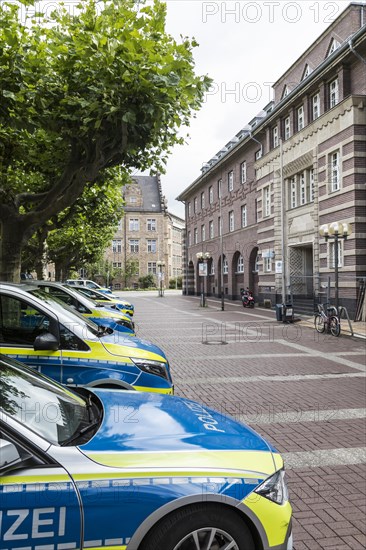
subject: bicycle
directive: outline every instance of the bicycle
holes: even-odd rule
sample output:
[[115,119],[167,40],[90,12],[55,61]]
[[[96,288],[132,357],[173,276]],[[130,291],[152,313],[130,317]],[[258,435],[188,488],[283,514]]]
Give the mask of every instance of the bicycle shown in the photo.
[[329,306],[329,304],[324,304],[327,306],[326,311],[323,304],[318,304],[318,313],[315,314],[314,322],[315,328],[319,333],[324,333],[326,329],[334,336],[339,336],[341,329],[340,322],[337,310],[335,306]]

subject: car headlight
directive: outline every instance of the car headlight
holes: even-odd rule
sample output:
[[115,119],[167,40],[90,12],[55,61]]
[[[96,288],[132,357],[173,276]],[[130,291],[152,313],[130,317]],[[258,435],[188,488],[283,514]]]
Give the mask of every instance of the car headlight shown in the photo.
[[285,473],[283,469],[278,471],[266,480],[258,487],[253,491],[264,497],[278,504],[284,504],[288,499],[288,491],[285,477]]
[[162,362],[152,360],[135,358],[131,358],[135,365],[139,367],[143,371],[147,373],[156,375],[165,379],[169,379],[167,371],[166,364]]

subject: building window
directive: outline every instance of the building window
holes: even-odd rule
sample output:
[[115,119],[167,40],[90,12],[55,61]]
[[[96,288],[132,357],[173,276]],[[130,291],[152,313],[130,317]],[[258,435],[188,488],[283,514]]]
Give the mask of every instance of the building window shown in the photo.
[[309,201],[312,202],[314,201],[315,193],[315,175],[313,167],[309,172]]
[[214,230],[213,221],[209,221],[209,237],[210,239],[214,238]]
[[139,219],[134,219],[130,218],[129,221],[129,230],[132,231],[139,231]]
[[297,183],[296,176],[293,176],[290,180],[290,204],[291,208],[295,208],[297,205]]
[[155,262],[148,262],[147,267],[147,272],[156,275],[157,273],[157,263]]
[[220,215],[218,218],[218,233],[220,237],[222,234],[222,223]]
[[211,275],[215,275],[215,268],[214,261],[211,261],[210,264],[210,270],[209,274]]
[[201,228],[201,240],[203,243],[206,239],[205,232],[205,225],[202,225]]
[[[331,270],[335,268],[335,241],[329,241],[328,244],[328,266]],[[337,245],[338,243],[338,267],[343,267],[343,242],[342,240],[338,240]]]
[[113,262],[113,264],[112,264],[114,268],[121,268],[122,266],[122,262]]
[[306,179],[306,175],[305,171],[300,174],[299,182],[300,188],[300,205],[302,205],[306,204],[307,200],[307,196]]
[[156,231],[156,219],[147,219],[147,231]]
[[245,205],[244,204],[241,208],[241,227],[243,228],[247,226],[247,206]]
[[310,168],[292,176],[287,182],[289,190],[288,202],[291,209],[301,206],[314,201],[315,186],[314,175],[314,169]]
[[209,204],[212,204],[213,202],[213,188],[211,185],[209,188]]
[[270,192],[270,186],[268,186],[263,189],[263,214],[265,218],[271,214]]
[[329,162],[330,180],[330,192],[338,191],[340,188],[340,155],[339,151],[331,153]]
[[112,240],[112,252],[115,253],[121,253],[122,251],[122,240],[120,239],[116,239]]
[[338,104],[339,100],[339,91],[338,78],[329,83],[329,87],[330,107],[331,108]]
[[264,265],[264,271],[267,273],[272,271],[271,266],[272,264],[271,257],[265,257],[264,259],[263,257]]
[[222,179],[219,179],[218,182],[218,198],[221,199],[222,191]]
[[205,207],[205,196],[203,191],[201,194],[201,209],[204,209]]
[[190,230],[188,233],[188,245],[191,246],[192,244],[192,238]]
[[138,253],[139,251],[139,240],[137,239],[129,239],[129,244],[130,252],[133,253]]
[[118,223],[118,229],[119,231],[122,230],[122,220],[119,220]]
[[194,244],[197,244],[198,242],[198,232],[197,228],[194,228]]
[[129,198],[127,199],[130,204],[136,204],[137,202],[137,197],[135,196],[129,196],[131,197],[127,197]]
[[290,138],[291,136],[291,129],[290,120],[290,116],[289,116],[285,118],[284,125],[284,136],[286,140]]
[[188,205],[188,215],[190,218],[191,214],[191,202],[189,202]]
[[157,243],[156,239],[147,239],[147,252],[150,253],[156,253],[157,249]]
[[228,190],[229,192],[233,191],[234,183],[234,176],[233,171],[230,171],[228,174]]
[[317,119],[320,115],[320,94],[318,93],[312,97],[312,116],[313,120]]
[[272,144],[273,148],[277,147],[278,145],[278,128],[277,126],[272,129]]
[[240,170],[241,184],[244,184],[247,180],[247,168],[246,161],[243,161],[240,166]]
[[297,127],[298,131],[299,131],[303,129],[305,125],[304,118],[304,108],[302,104],[297,110]]
[[228,262],[226,257],[224,257],[223,264],[223,273],[224,275],[228,274]]
[[262,148],[260,149],[259,150],[255,152],[255,160],[259,160],[262,156]]
[[237,273],[244,273],[244,259],[242,255],[239,255],[237,263]]
[[235,212],[231,211],[229,213],[229,231],[232,232],[234,231],[234,213]]
[[194,213],[196,213],[198,209],[198,203],[197,198],[194,198],[194,203],[193,210],[194,208]]

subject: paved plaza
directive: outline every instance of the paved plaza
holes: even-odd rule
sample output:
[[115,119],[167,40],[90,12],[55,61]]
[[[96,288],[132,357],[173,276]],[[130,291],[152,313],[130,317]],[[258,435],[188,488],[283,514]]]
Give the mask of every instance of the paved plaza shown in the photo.
[[136,305],[135,319],[139,337],[147,338],[163,348],[170,362],[174,379],[176,395],[192,398],[249,424],[270,441],[284,456],[294,514],[294,550],[301,550],[362,550],[366,548],[365,528],[366,520],[365,471],[366,456],[365,447],[365,374],[366,340],[343,335],[339,338],[316,333],[309,323],[282,324],[276,321],[274,312],[266,309],[244,310],[239,302],[226,302],[224,312],[219,301],[209,299],[207,308],[199,307],[199,297],[185,297],[174,291],[162,297],[157,297],[157,292],[125,294]]

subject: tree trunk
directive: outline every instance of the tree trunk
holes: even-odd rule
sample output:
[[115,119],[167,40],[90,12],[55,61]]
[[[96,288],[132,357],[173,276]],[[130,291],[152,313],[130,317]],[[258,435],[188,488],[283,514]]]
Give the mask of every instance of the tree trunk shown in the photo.
[[0,225],[2,230],[0,241],[0,281],[19,283],[20,281],[21,257],[21,252],[23,244],[26,239],[26,233],[23,226],[19,222],[18,220],[12,221],[8,220]]

